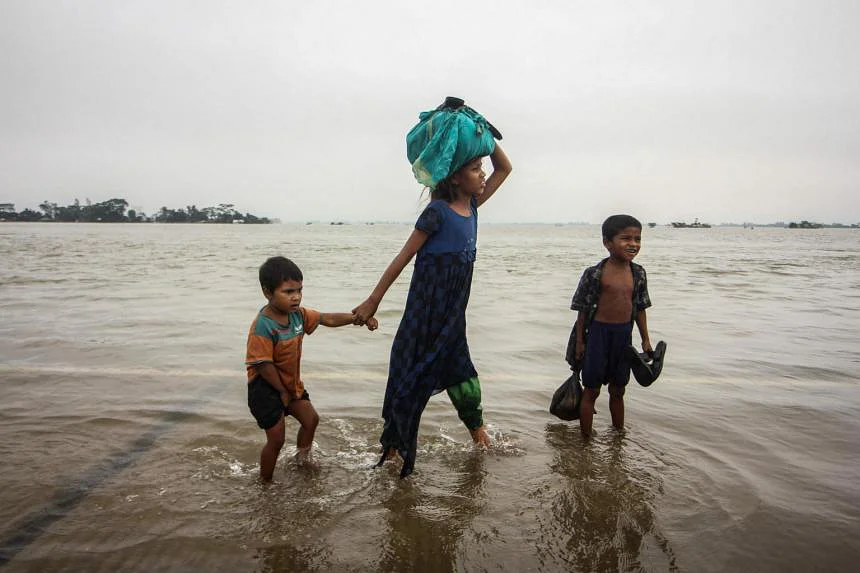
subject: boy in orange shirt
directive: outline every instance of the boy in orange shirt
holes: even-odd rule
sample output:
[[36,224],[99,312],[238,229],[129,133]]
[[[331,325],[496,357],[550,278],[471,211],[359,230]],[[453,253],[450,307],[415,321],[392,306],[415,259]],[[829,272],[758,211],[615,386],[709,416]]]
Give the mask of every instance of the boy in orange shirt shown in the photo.
[[[312,334],[320,324],[330,328],[359,323],[353,313],[321,313],[301,306],[303,276],[298,266],[286,257],[271,257],[259,268],[259,280],[268,304],[262,308],[252,323],[248,336],[246,362],[248,378],[248,406],[261,429],[265,430],[267,440],[260,454],[260,477],[265,481],[271,480],[279,453],[285,441],[285,414],[294,417],[300,424],[297,436],[297,462],[303,464],[309,461],[315,430],[320,419],[304,387],[300,372],[302,342],[305,334]],[[377,320],[371,318],[365,323],[370,331],[377,329]]]

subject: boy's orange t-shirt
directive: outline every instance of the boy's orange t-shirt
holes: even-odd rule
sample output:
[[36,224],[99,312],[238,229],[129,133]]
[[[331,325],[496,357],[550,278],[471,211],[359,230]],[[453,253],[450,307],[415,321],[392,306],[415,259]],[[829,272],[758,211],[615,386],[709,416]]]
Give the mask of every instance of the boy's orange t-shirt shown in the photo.
[[303,307],[289,314],[289,324],[280,323],[260,312],[253,321],[249,330],[247,345],[246,365],[249,384],[257,375],[257,365],[268,362],[273,363],[280,377],[280,381],[293,397],[300,398],[305,391],[300,371],[302,342],[304,335],[313,333],[320,323],[321,312]]

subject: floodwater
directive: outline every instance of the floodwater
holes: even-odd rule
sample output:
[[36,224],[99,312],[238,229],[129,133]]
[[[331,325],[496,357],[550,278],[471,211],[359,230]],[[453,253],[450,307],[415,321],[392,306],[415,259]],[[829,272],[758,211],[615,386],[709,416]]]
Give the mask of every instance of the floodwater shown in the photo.
[[291,460],[296,423],[288,422],[288,441],[270,486],[258,483],[258,456],[264,437],[247,410],[243,361],[247,327],[263,303],[255,269],[268,255],[293,257],[304,271],[304,305],[324,311],[347,311],[363,300],[410,231],[410,225],[195,225],[1,224],[0,243],[0,567],[10,571],[618,571],[761,572],[854,571],[860,556],[860,344],[860,230],[795,230],[768,228],[645,229],[639,262],[647,268],[653,305],[648,314],[652,339],[669,343],[662,377],[650,388],[628,387],[626,431],[612,430],[605,391],[599,400],[593,440],[583,441],[575,423],[560,422],[546,411],[553,391],[569,374],[563,356],[571,321],[570,298],[583,268],[604,256],[597,226],[482,225],[468,320],[472,354],[483,384],[485,415],[495,445],[488,452],[475,451],[444,393],[432,399],[422,419],[416,472],[400,481],[396,463],[375,470],[388,354],[404,303],[411,268],[404,272],[380,307],[380,330],[322,328],[304,340],[303,378],[321,418],[314,445],[319,469],[298,468]]

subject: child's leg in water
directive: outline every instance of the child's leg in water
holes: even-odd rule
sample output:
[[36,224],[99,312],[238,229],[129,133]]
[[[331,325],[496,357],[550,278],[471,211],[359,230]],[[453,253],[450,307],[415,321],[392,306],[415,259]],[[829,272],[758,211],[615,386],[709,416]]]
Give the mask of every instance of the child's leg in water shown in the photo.
[[486,447],[490,446],[490,439],[483,422],[482,412],[480,383],[476,376],[459,384],[449,387],[446,392],[457,410],[459,417],[469,430],[473,440],[477,444]]
[[384,460],[387,461],[395,460],[398,455],[397,449],[394,447],[389,447],[385,452]]
[[260,454],[260,467],[261,479],[264,481],[271,481],[279,454],[285,442],[285,421],[282,416],[275,426],[266,430],[266,436],[267,440]]
[[492,444],[489,436],[484,426],[482,426],[475,430],[470,430],[471,435],[474,442],[479,445],[484,447],[488,447]]
[[625,418],[623,397],[625,392],[625,387],[611,384],[609,386],[609,393],[610,395],[609,404],[612,422],[613,426],[617,429],[622,429],[624,426],[624,416]]
[[298,432],[296,441],[297,451],[295,459],[297,463],[302,464],[307,463],[311,461],[310,457],[315,431],[319,422],[319,416],[312,404],[309,400],[295,400],[290,403],[289,412],[301,424]]
[[591,435],[592,429],[593,416],[595,411],[595,403],[600,392],[600,388],[594,388],[584,387],[580,405],[580,410],[579,417],[581,433],[587,437]]

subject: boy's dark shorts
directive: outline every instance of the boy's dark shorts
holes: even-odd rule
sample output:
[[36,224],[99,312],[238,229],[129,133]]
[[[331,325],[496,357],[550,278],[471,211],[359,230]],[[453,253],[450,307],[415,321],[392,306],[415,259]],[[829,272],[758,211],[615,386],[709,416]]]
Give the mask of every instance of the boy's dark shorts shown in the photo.
[[[249,408],[261,429],[267,430],[275,426],[279,421],[282,415],[289,415],[289,407],[283,405],[279,393],[259,375],[248,384],[247,397]],[[309,395],[306,390],[300,398],[292,398],[296,400],[310,400]]]
[[599,389],[604,384],[609,384],[620,388],[621,392],[615,392],[616,395],[622,395],[630,377],[630,365],[625,355],[626,348],[632,344],[632,322],[615,324],[592,321],[589,327],[587,335],[583,369],[581,374],[583,386],[592,389]]

